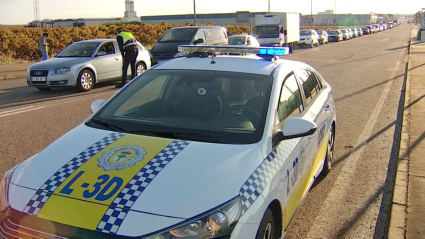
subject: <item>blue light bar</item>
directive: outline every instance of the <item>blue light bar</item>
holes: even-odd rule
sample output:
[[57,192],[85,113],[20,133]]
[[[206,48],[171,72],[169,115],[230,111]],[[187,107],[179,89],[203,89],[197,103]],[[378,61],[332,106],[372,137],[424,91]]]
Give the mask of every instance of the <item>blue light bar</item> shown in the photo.
[[231,46],[204,46],[182,45],[178,46],[178,51],[185,52],[185,55],[192,53],[198,53],[221,54],[255,54],[259,56],[272,57],[276,56],[280,56],[289,54],[289,47],[253,47]]

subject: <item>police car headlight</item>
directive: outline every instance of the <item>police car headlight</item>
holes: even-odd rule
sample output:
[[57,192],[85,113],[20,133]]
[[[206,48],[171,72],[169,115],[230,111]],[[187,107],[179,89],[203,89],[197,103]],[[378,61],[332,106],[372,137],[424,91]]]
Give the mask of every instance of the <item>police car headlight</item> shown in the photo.
[[187,53],[181,51],[177,53],[174,55],[174,58],[181,57],[185,56],[186,54]]
[[8,194],[9,188],[9,184],[12,177],[12,175],[17,166],[15,166],[15,167],[8,171],[4,174],[0,184],[0,212],[2,212],[6,210],[9,206]]
[[212,238],[230,235],[241,215],[242,209],[240,198],[236,196],[236,198],[225,204],[214,209],[203,215],[192,220],[157,234],[145,237],[144,239],[163,239],[186,238],[195,239]]
[[305,38],[306,42],[307,41],[311,38]]
[[66,72],[68,72],[72,69],[69,67],[60,67],[62,68],[58,68],[53,70],[53,74],[58,74]]

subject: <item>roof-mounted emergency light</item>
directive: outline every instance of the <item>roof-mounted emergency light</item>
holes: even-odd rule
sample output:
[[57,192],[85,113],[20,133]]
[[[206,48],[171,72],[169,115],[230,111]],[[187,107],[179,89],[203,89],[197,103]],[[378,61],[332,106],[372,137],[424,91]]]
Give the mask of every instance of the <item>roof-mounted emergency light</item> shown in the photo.
[[[217,54],[254,54],[265,59],[270,60],[276,59],[281,56],[289,54],[289,47],[254,47],[232,46],[203,46],[183,45],[178,46],[178,51],[184,52],[186,56],[205,55],[212,55],[213,57]],[[215,63],[213,59],[213,63]]]

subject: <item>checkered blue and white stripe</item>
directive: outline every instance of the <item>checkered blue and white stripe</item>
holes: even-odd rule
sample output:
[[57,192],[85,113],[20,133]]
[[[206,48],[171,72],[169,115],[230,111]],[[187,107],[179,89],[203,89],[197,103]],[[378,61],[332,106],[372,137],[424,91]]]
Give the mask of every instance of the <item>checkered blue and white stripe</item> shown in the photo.
[[273,178],[279,171],[283,165],[285,161],[293,151],[296,146],[300,140],[298,139],[294,139],[292,140],[288,140],[280,143],[278,147],[272,150],[272,151],[257,168],[244,184],[242,186],[239,193],[242,203],[242,215],[246,212],[256,200],[263,191],[269,184]]
[[142,193],[152,181],[161,171],[174,158],[186,147],[191,143],[187,141],[175,140],[166,147],[159,153],[136,174],[123,189],[115,199],[101,220],[96,230],[100,232],[112,234],[116,234],[123,221],[123,216],[125,217],[131,207]]
[[106,147],[125,135],[121,133],[112,133],[105,137],[88,148],[75,157],[67,163],[61,168],[43,184],[40,188],[31,199],[23,211],[32,215],[37,215],[46,202],[54,191],[76,170],[82,165],[95,155]]

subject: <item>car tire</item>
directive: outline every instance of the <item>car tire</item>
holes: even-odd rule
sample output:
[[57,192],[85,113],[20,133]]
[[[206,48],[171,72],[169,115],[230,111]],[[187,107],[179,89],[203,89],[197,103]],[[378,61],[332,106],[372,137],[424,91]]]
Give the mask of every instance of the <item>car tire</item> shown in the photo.
[[82,92],[89,91],[92,89],[95,83],[95,81],[93,73],[89,70],[84,70],[80,72],[80,73],[77,80],[77,89]]
[[326,156],[322,172],[323,175],[327,175],[331,171],[334,157],[334,147],[335,139],[334,130],[333,126],[331,126],[331,130],[329,134],[328,144],[327,147]]
[[142,62],[140,62],[136,64],[136,76],[138,76],[142,74],[142,73],[146,71],[146,67],[144,63]]
[[278,224],[277,226],[274,220],[273,214],[270,208],[268,208],[263,217],[260,224],[259,228],[257,232],[256,239],[277,239],[281,236],[276,234],[278,234]]
[[49,87],[37,87],[38,90],[43,91],[49,91],[53,88]]

